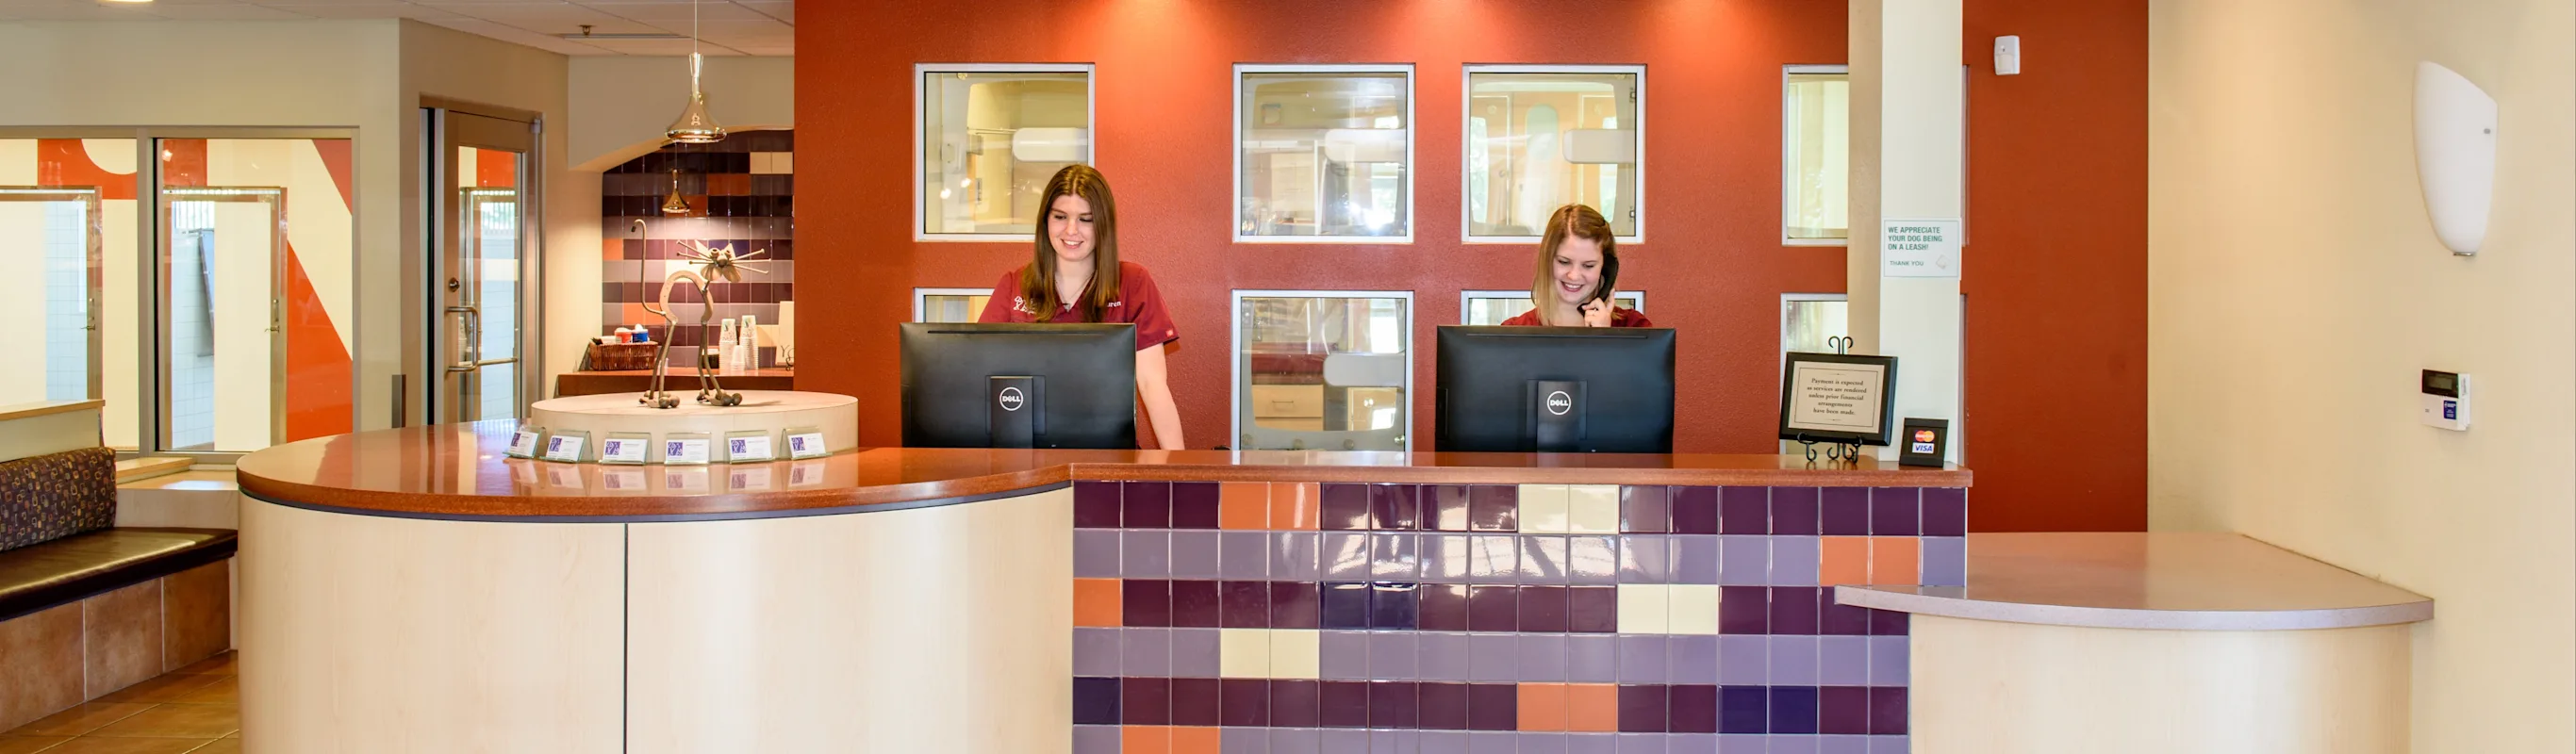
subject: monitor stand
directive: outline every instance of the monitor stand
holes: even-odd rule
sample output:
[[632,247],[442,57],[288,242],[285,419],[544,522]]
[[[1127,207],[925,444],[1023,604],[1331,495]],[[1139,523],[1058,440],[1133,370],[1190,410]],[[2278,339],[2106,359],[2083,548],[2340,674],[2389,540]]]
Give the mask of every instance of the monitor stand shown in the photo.
[[1532,442],[1532,452],[1581,452],[1584,435],[1585,383],[1581,381],[1551,380],[1534,380],[1529,383],[1527,406]]
[[1043,378],[1034,376],[994,376],[988,378],[988,423],[991,439],[990,448],[1033,448],[1037,437],[1045,435]]

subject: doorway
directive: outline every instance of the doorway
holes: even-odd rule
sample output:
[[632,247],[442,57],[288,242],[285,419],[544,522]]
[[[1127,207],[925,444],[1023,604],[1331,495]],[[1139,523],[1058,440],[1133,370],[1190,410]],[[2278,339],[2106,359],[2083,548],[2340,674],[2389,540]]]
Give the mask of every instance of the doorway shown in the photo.
[[534,122],[437,108],[423,108],[432,143],[426,196],[431,197],[426,301],[430,302],[431,336],[425,339],[433,384],[429,386],[426,416],[432,424],[522,418],[537,395],[538,371],[527,355],[534,352],[537,281],[534,162],[538,126]]

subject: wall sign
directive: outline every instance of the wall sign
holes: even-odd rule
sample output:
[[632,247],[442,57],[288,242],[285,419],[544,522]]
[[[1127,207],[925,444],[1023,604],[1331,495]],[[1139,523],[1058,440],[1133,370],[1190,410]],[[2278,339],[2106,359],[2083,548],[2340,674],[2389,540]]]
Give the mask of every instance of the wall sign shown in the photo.
[[1959,276],[1961,250],[1960,241],[1961,221],[1957,219],[1883,219],[1881,238],[1882,276],[1889,277],[1955,278]]
[[1897,359],[1891,357],[1794,352],[1786,354],[1780,412],[1779,439],[1806,442],[1841,442],[1883,446],[1890,443]]

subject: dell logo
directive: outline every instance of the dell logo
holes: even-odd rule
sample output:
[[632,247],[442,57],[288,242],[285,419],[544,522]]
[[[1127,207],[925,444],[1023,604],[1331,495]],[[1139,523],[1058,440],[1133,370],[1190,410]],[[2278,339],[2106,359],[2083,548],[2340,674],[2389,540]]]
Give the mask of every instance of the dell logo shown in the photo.
[[1016,387],[1006,387],[1000,393],[998,398],[999,404],[1005,411],[1019,411],[1025,403],[1025,399],[1021,390]]
[[1546,410],[1551,414],[1561,416],[1568,414],[1571,409],[1571,397],[1566,391],[1553,391],[1546,396],[1545,403]]

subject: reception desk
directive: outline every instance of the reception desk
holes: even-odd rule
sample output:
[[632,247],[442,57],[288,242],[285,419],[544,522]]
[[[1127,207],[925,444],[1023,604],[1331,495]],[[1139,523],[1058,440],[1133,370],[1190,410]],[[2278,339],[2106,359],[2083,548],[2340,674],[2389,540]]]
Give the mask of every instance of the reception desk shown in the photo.
[[563,464],[506,458],[507,424],[372,431],[277,446],[240,460],[242,735],[261,752],[622,752],[843,751],[968,752],[1714,751],[1727,742],[1782,751],[1902,752],[1908,721],[1906,614],[1834,604],[1832,586],[1965,584],[1968,470],[1822,466],[1778,456],[868,449],[801,461],[702,466]]

